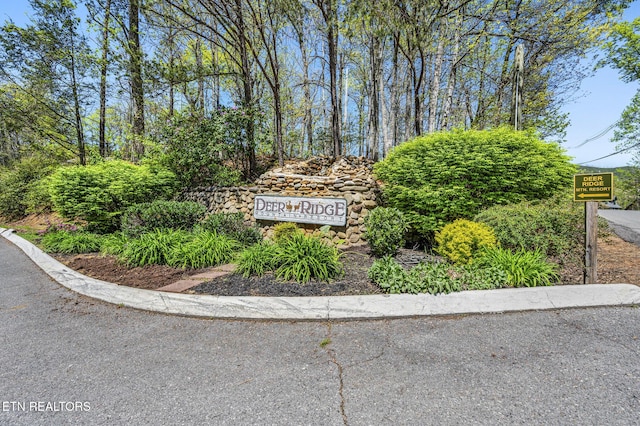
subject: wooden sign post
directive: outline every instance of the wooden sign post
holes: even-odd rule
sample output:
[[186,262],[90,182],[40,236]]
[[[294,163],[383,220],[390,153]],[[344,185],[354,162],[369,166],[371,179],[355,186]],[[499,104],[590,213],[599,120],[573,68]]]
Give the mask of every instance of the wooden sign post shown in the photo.
[[585,284],[592,284],[597,283],[597,214],[599,201],[611,201],[613,198],[613,173],[601,173],[599,174],[588,174],[574,175],[574,201],[585,202],[585,254],[583,279]]

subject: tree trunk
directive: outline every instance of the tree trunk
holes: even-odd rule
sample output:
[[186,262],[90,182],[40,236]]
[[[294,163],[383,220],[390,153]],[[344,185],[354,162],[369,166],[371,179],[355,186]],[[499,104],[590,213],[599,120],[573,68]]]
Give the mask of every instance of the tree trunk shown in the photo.
[[100,94],[99,123],[99,153],[102,158],[105,158],[108,154],[108,144],[106,140],[106,91],[108,64],[109,36],[109,27],[111,8],[111,0],[106,0],[103,25],[102,38],[102,54],[100,72]]
[[338,41],[337,12],[334,7],[333,0],[326,0],[325,4],[327,7],[326,21],[328,26],[327,37],[329,56],[330,86],[331,108],[331,116],[332,152],[332,156],[335,158],[342,156],[342,140],[340,132],[340,114],[337,89]]
[[447,16],[442,16],[437,33],[437,47],[434,65],[433,75],[430,83],[429,98],[428,127],[428,132],[430,133],[435,132],[437,120],[437,110],[441,76],[444,57],[444,38],[446,34],[446,24]]
[[75,51],[74,44],[76,44],[72,35],[70,46],[71,52],[70,58],[71,62],[71,84],[74,108],[75,128],[76,132],[78,152],[79,160],[81,165],[86,165],[86,155],[84,135],[79,97],[78,92],[78,83],[76,74]]
[[133,116],[132,119],[132,132],[133,136],[132,147],[130,155],[133,162],[141,159],[144,154],[144,146],[142,142],[145,130],[144,105],[144,93],[142,71],[142,54],[139,36],[139,11],[140,7],[139,0],[129,0],[129,21],[128,44],[130,58],[130,84],[131,88]]
[[[238,48],[241,59],[243,96],[242,102],[244,108],[249,109],[253,107],[253,86],[251,70],[249,59],[249,53],[247,45],[246,30],[242,8],[242,0],[235,0],[236,25],[238,32]],[[245,179],[251,179],[255,177],[257,166],[255,147],[255,125],[254,120],[252,117],[248,122],[246,127],[247,137],[246,155],[247,159],[247,163],[244,175]]]

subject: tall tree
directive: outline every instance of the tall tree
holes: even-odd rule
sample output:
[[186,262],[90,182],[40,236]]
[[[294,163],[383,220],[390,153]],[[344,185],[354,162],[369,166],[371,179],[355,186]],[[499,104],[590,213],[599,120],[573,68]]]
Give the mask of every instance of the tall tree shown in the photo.
[[67,149],[73,149],[81,164],[86,164],[86,153],[83,120],[86,107],[86,95],[90,88],[86,79],[89,72],[89,49],[83,34],[79,30],[79,19],[75,13],[75,4],[68,0],[30,0],[34,13],[31,25],[21,28],[10,22],[0,29],[0,44],[3,48],[0,54],[0,78],[13,84],[40,105],[47,115],[37,121],[42,130],[49,138]]
[[[632,21],[619,23],[612,28],[610,39],[605,45],[608,55],[608,63],[619,70],[623,80],[627,82],[640,82],[640,17]],[[617,142],[620,150],[632,151],[636,153],[636,162],[640,162],[640,87],[629,104],[623,112],[614,133],[613,141]]]

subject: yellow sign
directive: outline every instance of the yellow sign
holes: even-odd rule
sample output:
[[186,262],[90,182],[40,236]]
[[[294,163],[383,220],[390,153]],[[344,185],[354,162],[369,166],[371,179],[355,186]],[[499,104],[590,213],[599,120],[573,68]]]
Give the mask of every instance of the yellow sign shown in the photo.
[[613,200],[613,173],[599,173],[597,174],[586,174],[574,175],[574,201],[609,201]]

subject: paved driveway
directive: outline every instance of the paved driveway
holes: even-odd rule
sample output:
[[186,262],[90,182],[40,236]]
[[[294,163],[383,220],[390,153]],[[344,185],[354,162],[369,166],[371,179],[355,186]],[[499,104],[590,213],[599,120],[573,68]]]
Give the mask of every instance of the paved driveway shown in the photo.
[[600,209],[597,214],[608,221],[615,232],[618,235],[626,241],[632,242],[640,246],[640,211],[612,210]]
[[101,303],[70,292],[51,280],[10,243],[0,239],[0,424],[23,425],[80,424],[147,424],[151,425],[200,424],[434,425],[451,424],[522,424],[637,425],[640,408],[640,309],[636,307],[565,310],[508,314],[359,322],[251,322],[195,319],[143,312]]

